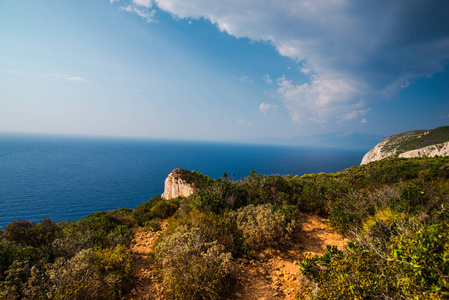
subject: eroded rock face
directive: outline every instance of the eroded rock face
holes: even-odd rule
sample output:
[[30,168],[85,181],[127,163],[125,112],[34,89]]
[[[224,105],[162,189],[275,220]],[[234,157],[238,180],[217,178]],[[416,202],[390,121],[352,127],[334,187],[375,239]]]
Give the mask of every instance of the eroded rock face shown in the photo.
[[378,144],[363,157],[361,164],[368,164],[368,163],[386,158],[393,157],[407,158],[429,156],[427,157],[442,156],[449,156],[449,150],[449,126],[445,126],[430,130],[418,130],[406,132],[391,136],[387,138]]
[[180,196],[187,197],[195,192],[195,189],[193,185],[187,182],[180,177],[180,169],[174,169],[168,176],[165,181],[164,193],[160,196],[166,200],[179,197]]
[[386,151],[384,150],[384,146],[389,143],[389,139],[388,138],[378,144],[371,150],[367,153],[365,155],[362,160],[361,165],[370,163],[370,162],[379,160],[393,156],[396,154],[396,148],[391,151]]
[[409,151],[400,154],[399,157],[404,158],[417,157],[430,156],[428,157],[441,156],[449,156],[449,142],[445,142],[447,143],[438,144],[429,146],[422,148]]

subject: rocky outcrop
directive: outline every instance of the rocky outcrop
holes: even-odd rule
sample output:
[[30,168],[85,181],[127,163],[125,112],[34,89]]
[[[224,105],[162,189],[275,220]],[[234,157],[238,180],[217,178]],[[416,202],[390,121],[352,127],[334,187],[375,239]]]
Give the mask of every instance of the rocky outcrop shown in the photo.
[[411,131],[409,132],[403,133],[395,135],[388,137],[384,140],[378,144],[363,157],[361,164],[366,164],[370,162],[380,160],[385,158],[394,157],[398,157],[398,148],[400,145],[408,140],[427,134],[425,131]]
[[449,142],[448,142],[440,144],[434,145],[433,145],[422,148],[409,151],[399,154],[399,157],[405,158],[416,157],[421,157],[425,156],[434,157],[438,155],[439,156],[449,156]]
[[183,197],[187,197],[195,192],[195,188],[194,185],[181,178],[181,169],[174,169],[168,176],[165,181],[164,193],[160,196],[166,200],[179,197],[179,196]]
[[362,160],[361,165],[369,163],[373,161],[375,161],[390,157],[395,155],[396,153],[396,149],[390,150],[392,151],[384,151],[384,146],[389,143],[388,138],[378,144],[371,150],[367,153],[365,155]]
[[375,161],[391,157],[401,157],[405,158],[429,156],[432,157],[437,155],[442,156],[449,156],[449,126],[445,126],[430,130],[419,130],[411,131],[391,136],[387,138],[378,144],[363,157],[361,164],[366,164]]

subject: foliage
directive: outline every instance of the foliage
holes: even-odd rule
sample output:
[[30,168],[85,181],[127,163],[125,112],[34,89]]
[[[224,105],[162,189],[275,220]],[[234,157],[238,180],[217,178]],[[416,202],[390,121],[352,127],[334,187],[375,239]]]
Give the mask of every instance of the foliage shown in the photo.
[[235,211],[229,212],[228,217],[231,222],[236,224],[236,227],[242,237],[242,244],[244,252],[251,254],[255,254],[256,251],[272,247],[272,248],[281,247],[289,245],[297,226],[296,220],[292,220],[288,223],[286,216],[281,211],[276,211],[271,204],[267,204],[255,206],[251,204]]
[[[403,220],[391,221],[391,219],[383,224],[383,233],[388,232],[381,238],[371,231],[378,230],[378,226],[372,226],[367,234],[359,238],[357,242],[351,242],[345,254],[333,256],[326,263],[324,269],[320,259],[305,260],[300,264],[304,273],[315,278],[319,282],[320,292],[314,299],[338,299],[342,298],[361,299],[376,299],[380,298],[403,299],[446,299],[449,295],[449,237],[448,212],[438,213],[438,221],[433,224],[426,224],[417,219],[407,221]],[[388,210],[382,214],[388,216]],[[391,226],[386,225],[392,221]]]
[[161,238],[155,248],[155,261],[160,265],[162,277],[165,285],[168,289],[167,294],[173,299],[219,299],[220,294],[222,294],[229,288],[233,278],[235,266],[230,252],[226,252],[226,247],[219,243],[217,239],[212,240],[216,233],[208,231],[207,227],[190,227],[187,225],[179,225],[172,231]]
[[180,199],[163,200],[160,196],[155,196],[148,200],[149,201],[144,202],[133,209],[131,215],[139,226],[143,226],[146,221],[150,221],[154,218],[167,218],[175,213],[179,206]]
[[134,232],[131,226],[134,222],[130,215],[131,210],[123,209],[115,211],[97,213],[75,222],[65,222],[57,223],[48,219],[44,219],[40,222],[36,223],[24,220],[15,221],[7,225],[4,232],[0,236],[0,299],[119,299],[123,293],[129,290],[131,277],[132,256],[128,248]]
[[196,194],[190,197],[192,206],[201,210],[209,210],[213,212],[218,213],[231,209],[236,209],[245,205],[247,200],[247,194],[244,188],[243,188],[237,183],[225,180],[218,180],[209,184],[207,187]]
[[404,299],[449,299],[449,233],[448,225],[449,187],[449,157],[434,158],[388,159],[350,168],[333,174],[322,173],[299,176],[262,175],[252,171],[244,180],[233,181],[224,175],[222,179],[213,180],[200,173],[180,170],[178,176],[195,185],[198,191],[187,198],[163,200],[157,195],[133,209],[123,209],[93,214],[75,222],[54,222],[46,218],[37,223],[21,220],[13,222],[0,232],[0,299],[119,299],[130,289],[133,258],[129,250],[135,226],[145,226],[146,230],[160,231],[160,218],[169,218],[168,227],[159,236],[155,244],[154,257],[166,286],[167,296],[174,299],[218,299],[231,288],[235,277],[235,264],[233,258],[255,255],[264,248],[287,248],[294,237],[301,213],[315,213],[328,218],[332,226],[352,241],[342,251],[330,246],[324,255],[303,259],[298,268],[316,286],[308,296],[317,299],[375,299],[379,298]]
[[[416,136],[417,137],[407,139],[398,145],[398,153],[406,152],[410,150],[419,149],[428,146],[443,143],[449,141],[449,126],[440,127],[427,131],[422,131],[420,135]],[[426,135],[422,133],[428,132]]]
[[184,169],[176,169],[175,172],[179,177],[188,183],[192,184],[196,187],[194,188],[202,189],[208,186],[212,181],[212,179],[206,175],[201,173],[194,170],[193,171],[189,171]]
[[199,229],[203,239],[207,242],[212,242],[216,241],[223,246],[230,252],[236,254],[239,252],[239,244],[241,243],[235,233],[236,233],[235,225],[230,222],[225,215],[220,215],[207,211],[200,211],[195,209],[185,214],[174,215],[174,218],[170,219],[167,229],[160,235],[156,242],[156,246],[166,238],[175,232],[177,227],[181,226],[185,226],[188,228],[195,228]]

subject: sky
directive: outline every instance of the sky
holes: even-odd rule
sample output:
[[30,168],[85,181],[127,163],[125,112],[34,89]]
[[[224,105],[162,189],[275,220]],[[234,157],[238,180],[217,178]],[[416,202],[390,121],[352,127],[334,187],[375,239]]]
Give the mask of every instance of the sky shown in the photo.
[[385,136],[415,129],[429,129],[449,124],[449,2],[445,0],[353,0],[226,0],[10,0],[0,2],[0,132],[23,132],[135,137],[172,139],[263,143],[275,140],[277,144],[295,138],[336,132],[373,134]]

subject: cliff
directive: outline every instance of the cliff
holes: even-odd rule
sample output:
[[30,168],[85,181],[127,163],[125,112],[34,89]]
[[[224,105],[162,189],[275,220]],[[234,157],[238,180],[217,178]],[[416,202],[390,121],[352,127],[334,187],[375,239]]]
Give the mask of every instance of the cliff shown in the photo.
[[182,175],[184,170],[177,168],[172,171],[168,176],[165,181],[164,192],[161,196],[163,199],[167,200],[181,196],[183,197],[187,197],[194,193],[196,189],[194,183],[189,182],[185,179],[184,179]]
[[419,130],[406,132],[388,137],[378,144],[363,157],[361,164],[365,164],[385,158],[396,157],[402,157],[406,158],[411,157],[436,156],[449,156],[449,126],[445,126],[430,130]]

